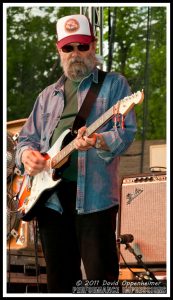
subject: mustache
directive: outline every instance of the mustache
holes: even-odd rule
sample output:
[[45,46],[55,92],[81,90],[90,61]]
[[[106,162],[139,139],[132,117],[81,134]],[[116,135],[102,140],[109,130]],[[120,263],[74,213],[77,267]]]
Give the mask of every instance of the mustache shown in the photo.
[[78,57],[74,58],[71,58],[69,61],[69,66],[75,63],[84,63],[84,60],[82,58]]

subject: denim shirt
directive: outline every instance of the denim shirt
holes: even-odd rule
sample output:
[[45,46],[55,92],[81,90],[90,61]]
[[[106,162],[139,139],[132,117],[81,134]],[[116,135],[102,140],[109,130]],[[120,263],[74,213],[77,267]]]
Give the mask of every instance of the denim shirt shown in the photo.
[[[95,212],[110,208],[118,204],[120,195],[119,168],[120,155],[124,153],[133,141],[137,130],[135,113],[132,108],[125,118],[125,129],[117,125],[113,119],[109,121],[96,132],[102,134],[107,145],[110,151],[92,148],[86,151],[78,151],[78,175],[77,184],[76,211],[80,214]],[[47,152],[50,147],[49,142],[53,132],[60,120],[64,107],[64,82],[66,78],[64,75],[55,83],[47,87],[39,94],[32,111],[21,131],[19,137],[16,154],[16,164],[23,175],[24,169],[20,159],[23,151],[30,148],[43,152]],[[87,119],[86,126],[90,125],[96,120],[118,101],[131,94],[130,88],[125,77],[118,73],[113,72],[109,72],[106,76],[97,98]],[[89,76],[82,80],[79,86],[77,94],[78,104],[78,110],[79,110],[91,85],[92,81],[98,83],[98,70],[96,67]],[[45,205],[62,213],[62,207],[56,193],[53,193],[47,201]]]

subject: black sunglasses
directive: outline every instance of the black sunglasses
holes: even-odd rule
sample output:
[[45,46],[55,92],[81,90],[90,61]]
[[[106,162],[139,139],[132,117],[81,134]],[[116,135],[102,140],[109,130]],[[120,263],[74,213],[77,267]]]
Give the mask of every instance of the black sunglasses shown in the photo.
[[68,53],[74,51],[75,48],[77,47],[78,50],[82,52],[88,51],[90,47],[90,44],[80,44],[76,46],[68,45],[66,45],[61,48],[63,52]]

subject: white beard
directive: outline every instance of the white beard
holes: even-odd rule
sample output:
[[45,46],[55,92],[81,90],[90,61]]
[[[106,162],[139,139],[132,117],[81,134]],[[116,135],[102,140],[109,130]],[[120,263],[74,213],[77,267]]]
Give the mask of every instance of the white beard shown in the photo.
[[70,80],[74,81],[79,82],[84,78],[90,74],[90,73],[96,65],[97,60],[95,56],[95,54],[90,53],[87,57],[83,58],[78,57],[69,59],[68,61],[64,59],[65,60],[61,59],[61,64],[63,68],[65,74]]

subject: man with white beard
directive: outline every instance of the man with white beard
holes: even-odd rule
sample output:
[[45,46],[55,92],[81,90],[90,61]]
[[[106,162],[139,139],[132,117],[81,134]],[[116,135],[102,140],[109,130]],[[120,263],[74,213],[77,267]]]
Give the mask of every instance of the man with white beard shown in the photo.
[[[92,26],[87,17],[83,15],[70,15],[59,19],[57,23],[57,48],[64,73],[57,82],[47,87],[39,94],[32,111],[19,136],[16,157],[16,164],[23,174],[31,179],[41,173],[50,171],[55,154],[51,158],[44,155],[60,140],[64,132],[69,129],[67,136],[71,138],[65,144],[73,142],[68,161],[60,160],[61,168],[55,170],[56,177],[61,177],[61,181],[53,188],[47,189],[42,195],[43,200],[33,216],[37,218],[41,241],[47,267],[48,293],[72,293],[82,281],[81,264],[82,259],[88,282],[94,281],[96,287],[101,287],[103,281],[114,282],[118,280],[119,272],[119,265],[116,244],[116,219],[119,206],[119,156],[125,152],[134,139],[136,128],[135,114],[132,108],[123,121],[110,119],[88,135],[87,128],[119,100],[131,94],[130,88],[124,76],[114,72],[105,73],[104,78],[100,77],[99,64],[96,54],[96,46],[97,40],[94,35]],[[88,92],[95,93],[94,84],[98,91],[86,119],[86,123],[74,129],[75,119],[84,101]]]

